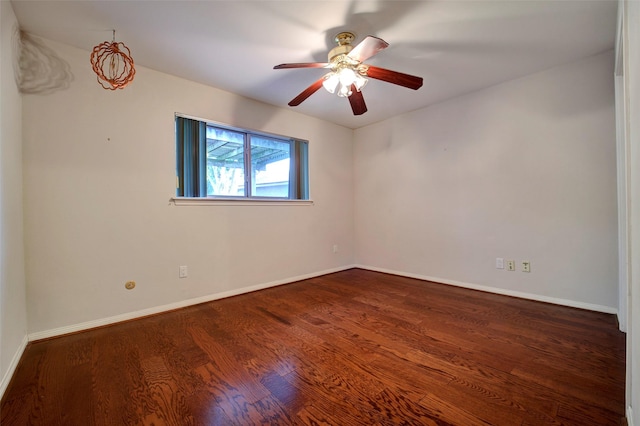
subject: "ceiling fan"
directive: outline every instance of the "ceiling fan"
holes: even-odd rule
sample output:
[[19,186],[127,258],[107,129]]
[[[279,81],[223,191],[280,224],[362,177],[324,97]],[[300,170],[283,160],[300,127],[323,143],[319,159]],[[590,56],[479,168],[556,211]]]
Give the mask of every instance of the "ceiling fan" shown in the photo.
[[363,61],[367,60],[389,46],[384,40],[373,36],[368,36],[361,42],[355,46],[351,45],[356,36],[350,32],[340,32],[334,39],[339,44],[328,53],[328,63],[288,63],[277,65],[273,69],[304,68],[326,68],[332,70],[309,86],[287,104],[291,106],[297,106],[322,87],[331,93],[337,93],[341,97],[348,97],[354,115],[364,114],[367,110],[361,90],[367,82],[367,77],[391,83],[416,90],[422,86],[423,82],[422,78],[382,68],[364,64]]

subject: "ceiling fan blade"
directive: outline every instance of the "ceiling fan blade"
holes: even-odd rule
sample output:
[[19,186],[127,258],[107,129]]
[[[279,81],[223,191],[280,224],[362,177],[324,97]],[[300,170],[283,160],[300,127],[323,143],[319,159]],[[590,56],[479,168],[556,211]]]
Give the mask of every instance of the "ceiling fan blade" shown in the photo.
[[290,106],[297,106],[322,87],[324,79],[324,77],[322,77],[307,88],[287,104]]
[[349,97],[349,101],[354,115],[361,115],[368,111],[363,97],[362,92],[357,90],[354,84],[352,84],[351,89],[352,93]]
[[389,44],[383,40],[379,38],[372,36],[367,36],[363,41],[358,44],[349,52],[347,56],[360,62],[362,62],[372,57],[381,51],[389,46]]
[[373,66],[369,66],[366,72],[366,76],[376,79],[416,90],[420,88],[423,84],[423,79],[420,77],[410,75],[386,69]]
[[274,66],[274,69],[279,69],[300,68],[325,68],[329,66],[331,64],[325,63],[289,63],[285,64],[282,64]]

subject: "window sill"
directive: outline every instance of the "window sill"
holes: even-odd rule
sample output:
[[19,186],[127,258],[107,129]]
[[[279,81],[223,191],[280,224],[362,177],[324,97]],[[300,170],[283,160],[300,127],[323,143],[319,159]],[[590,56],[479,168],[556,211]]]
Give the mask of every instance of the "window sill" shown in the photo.
[[177,206],[191,206],[218,205],[231,206],[248,205],[253,206],[276,205],[314,205],[312,200],[273,199],[259,198],[238,198],[188,197],[174,197],[170,199],[171,203]]

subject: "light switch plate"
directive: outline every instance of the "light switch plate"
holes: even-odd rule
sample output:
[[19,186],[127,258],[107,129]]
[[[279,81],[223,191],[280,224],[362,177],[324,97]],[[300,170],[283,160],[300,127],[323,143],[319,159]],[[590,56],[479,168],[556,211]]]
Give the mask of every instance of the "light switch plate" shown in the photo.
[[188,267],[186,266],[180,266],[179,269],[179,278],[186,278],[188,275]]

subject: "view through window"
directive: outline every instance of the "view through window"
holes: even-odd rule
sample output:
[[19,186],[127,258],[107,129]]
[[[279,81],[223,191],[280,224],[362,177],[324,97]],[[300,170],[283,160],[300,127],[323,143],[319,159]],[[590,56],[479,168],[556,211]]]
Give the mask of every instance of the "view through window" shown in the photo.
[[177,195],[185,197],[232,197],[296,199],[308,199],[307,142],[303,141],[223,126],[177,116],[176,121],[176,134],[178,182]]

